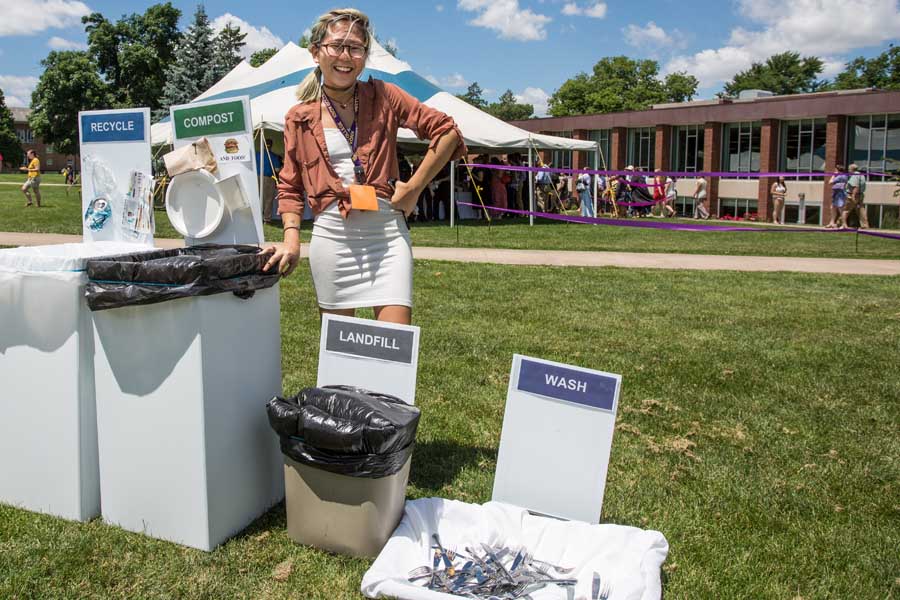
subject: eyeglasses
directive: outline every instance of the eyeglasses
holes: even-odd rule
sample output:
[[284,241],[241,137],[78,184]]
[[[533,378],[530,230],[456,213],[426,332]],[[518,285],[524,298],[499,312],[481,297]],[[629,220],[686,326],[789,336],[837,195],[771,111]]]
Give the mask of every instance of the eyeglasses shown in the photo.
[[327,44],[323,44],[322,46],[327,54],[332,57],[340,57],[344,52],[345,49],[351,58],[362,58],[365,56],[367,48],[365,46],[353,45],[347,45],[340,43],[331,43]]

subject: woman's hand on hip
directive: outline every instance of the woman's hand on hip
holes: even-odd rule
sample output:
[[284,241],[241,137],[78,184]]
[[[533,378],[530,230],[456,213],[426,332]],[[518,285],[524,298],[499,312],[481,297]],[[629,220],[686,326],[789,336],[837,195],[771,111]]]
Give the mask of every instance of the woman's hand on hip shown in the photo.
[[401,211],[408,216],[413,212],[419,197],[421,190],[407,183],[398,180],[395,184],[395,190],[390,202],[393,208]]
[[271,246],[263,250],[263,254],[269,257],[263,268],[263,272],[271,272],[274,268],[283,277],[289,276],[295,269],[299,262],[300,254],[300,245],[298,241],[297,243],[285,243],[279,246]]

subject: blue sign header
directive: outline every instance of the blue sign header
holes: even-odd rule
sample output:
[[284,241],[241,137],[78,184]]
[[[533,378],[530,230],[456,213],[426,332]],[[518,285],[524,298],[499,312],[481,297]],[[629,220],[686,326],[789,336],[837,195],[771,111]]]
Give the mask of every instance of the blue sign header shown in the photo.
[[128,142],[145,140],[145,132],[144,113],[139,112],[131,113],[89,114],[81,115],[81,127],[82,143]]
[[541,363],[523,358],[521,361],[518,382],[518,390],[551,398],[575,403],[610,412],[615,412],[617,379],[610,376]]

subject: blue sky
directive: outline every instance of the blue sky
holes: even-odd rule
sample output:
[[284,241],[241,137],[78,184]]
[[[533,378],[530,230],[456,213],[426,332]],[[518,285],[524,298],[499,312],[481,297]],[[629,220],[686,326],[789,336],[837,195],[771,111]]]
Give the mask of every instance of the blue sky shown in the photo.
[[[839,71],[845,61],[856,56],[873,56],[900,39],[900,0],[576,0],[442,0],[364,1],[352,4],[368,13],[379,37],[395,42],[400,56],[417,71],[453,93],[463,92],[468,84],[477,80],[491,100],[508,88],[542,112],[549,94],[568,78],[581,71],[588,71],[600,57],[620,54],[658,60],[663,71],[688,70],[701,80],[700,97],[712,97],[734,73],[772,54],[788,50],[820,56],[826,61],[826,77]],[[124,13],[143,12],[152,2],[129,0],[0,0],[0,84],[10,105],[25,105],[41,72],[40,61],[52,49],[84,48],[86,38],[79,16],[97,10],[112,20]],[[250,34],[248,51],[297,40],[319,14],[344,3],[276,0],[257,2],[222,0],[206,3],[207,12],[217,25],[231,19]],[[172,3],[183,11],[181,26],[187,24],[198,2],[177,0]]]

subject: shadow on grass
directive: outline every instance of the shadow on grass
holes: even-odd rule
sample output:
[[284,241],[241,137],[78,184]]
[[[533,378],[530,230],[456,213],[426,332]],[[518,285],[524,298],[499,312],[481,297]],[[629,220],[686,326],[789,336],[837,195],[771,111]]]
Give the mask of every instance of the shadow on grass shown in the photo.
[[497,449],[466,446],[448,440],[436,440],[417,443],[413,453],[410,482],[423,489],[438,490],[444,486],[453,482],[464,468],[481,464],[485,462],[496,463]]

